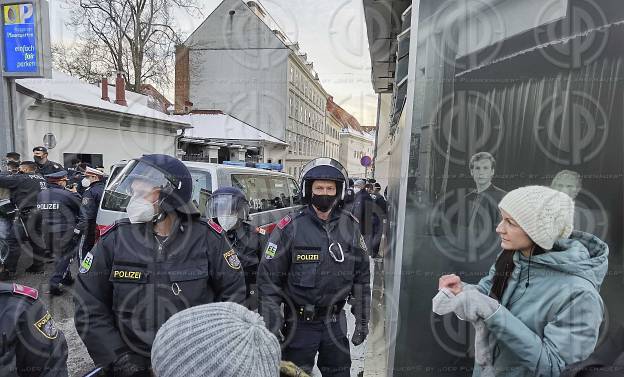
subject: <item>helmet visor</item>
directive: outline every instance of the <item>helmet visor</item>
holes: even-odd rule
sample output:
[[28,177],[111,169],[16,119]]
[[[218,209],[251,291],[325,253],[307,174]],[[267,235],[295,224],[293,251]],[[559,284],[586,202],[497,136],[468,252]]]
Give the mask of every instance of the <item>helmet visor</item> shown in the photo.
[[112,205],[124,211],[132,196],[139,196],[151,202],[157,202],[161,192],[168,194],[174,191],[175,184],[171,178],[155,167],[147,163],[137,160],[131,160],[115,178],[106,189],[106,206],[109,207]]
[[213,195],[208,201],[206,208],[207,217],[211,218],[215,218],[223,216],[235,216],[243,220],[247,219],[248,215],[248,206],[246,202],[239,197],[227,194],[221,194],[217,195]]

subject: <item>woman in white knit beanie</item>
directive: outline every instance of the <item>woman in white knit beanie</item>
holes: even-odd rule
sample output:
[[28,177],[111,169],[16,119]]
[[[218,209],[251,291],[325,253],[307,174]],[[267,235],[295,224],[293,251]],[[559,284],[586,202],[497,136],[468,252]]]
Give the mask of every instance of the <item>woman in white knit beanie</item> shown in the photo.
[[481,339],[481,345],[487,344],[487,355],[480,357],[492,364],[483,369],[483,363],[476,363],[473,375],[558,377],[567,365],[587,358],[595,347],[604,310],[599,290],[608,268],[608,246],[594,235],[572,230],[574,207],[572,199],[565,194],[543,186],[527,186],[509,192],[499,204],[502,220],[496,229],[501,239],[502,251],[487,276],[474,286],[463,284],[457,275],[445,275],[440,278],[439,287],[450,299],[446,301],[459,316],[484,326],[488,339]]

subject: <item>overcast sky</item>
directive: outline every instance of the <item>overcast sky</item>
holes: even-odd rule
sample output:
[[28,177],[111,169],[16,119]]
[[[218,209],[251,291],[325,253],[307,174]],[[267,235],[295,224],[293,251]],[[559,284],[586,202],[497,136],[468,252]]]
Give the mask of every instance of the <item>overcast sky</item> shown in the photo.
[[[377,100],[370,79],[370,60],[362,4],[362,0],[260,0],[261,4],[265,7],[276,22],[292,41],[298,41],[302,50],[308,53],[308,60],[312,61],[324,88],[332,95],[337,103],[350,112],[364,125],[375,125]],[[72,0],[50,0],[52,42],[71,41],[74,37],[63,24],[68,16],[67,7]],[[204,18],[191,17],[182,12],[176,14],[178,25],[186,37],[221,3],[221,0],[200,0],[203,10]]]

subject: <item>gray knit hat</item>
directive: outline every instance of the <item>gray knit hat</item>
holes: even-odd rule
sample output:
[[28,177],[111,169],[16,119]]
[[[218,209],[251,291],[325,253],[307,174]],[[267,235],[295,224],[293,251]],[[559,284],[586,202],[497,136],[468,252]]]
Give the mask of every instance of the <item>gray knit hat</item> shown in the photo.
[[554,242],[562,238],[568,238],[573,230],[574,202],[568,195],[544,186],[526,186],[514,190],[505,195],[499,204],[499,208],[507,212],[520,226],[535,243],[545,250],[552,249]]
[[226,302],[191,307],[174,315],[157,331],[151,354],[152,367],[156,377],[166,377],[181,376],[185,377],[206,376],[232,377],[237,376],[268,377],[278,376],[281,356],[280,345],[276,337],[267,330],[261,316],[238,304]]

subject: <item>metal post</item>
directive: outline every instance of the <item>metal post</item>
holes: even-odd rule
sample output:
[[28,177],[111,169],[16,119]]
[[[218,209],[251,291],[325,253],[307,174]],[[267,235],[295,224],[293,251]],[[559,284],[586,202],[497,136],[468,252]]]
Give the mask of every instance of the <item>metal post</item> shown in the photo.
[[11,88],[10,78],[0,76],[0,156],[6,155],[6,153],[14,150],[14,131],[12,117],[12,112],[10,88]]

